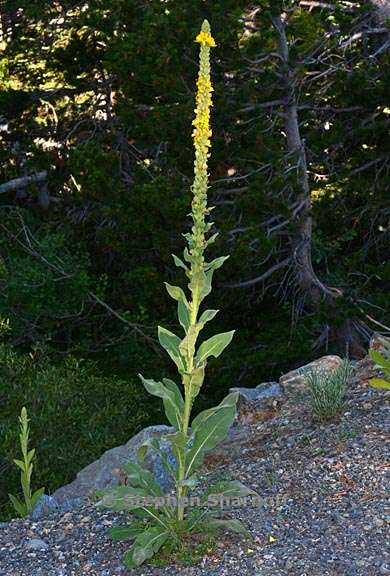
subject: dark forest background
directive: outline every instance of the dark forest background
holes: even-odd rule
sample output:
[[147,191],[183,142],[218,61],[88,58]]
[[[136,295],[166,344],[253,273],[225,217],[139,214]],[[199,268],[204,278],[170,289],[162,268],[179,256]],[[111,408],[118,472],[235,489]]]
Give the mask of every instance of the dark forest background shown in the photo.
[[122,443],[144,426],[165,421],[157,401],[145,396],[136,373],[158,378],[171,372],[171,366],[156,345],[156,324],[175,327],[175,310],[162,282],[180,284],[184,281],[171,259],[185,247],[181,234],[187,230],[193,165],[191,134],[197,61],[195,37],[204,18],[209,20],[218,45],[213,51],[214,107],[210,199],[218,239],[211,251],[231,256],[218,274],[209,307],[221,309],[215,330],[238,330],[228,352],[211,365],[198,409],[222,397],[230,386],[254,386],[328,352],[361,358],[374,331],[389,332],[390,116],[390,10],[387,2],[234,0],[103,0],[65,1],[1,1],[0,66],[0,503],[5,505],[8,491],[17,491],[18,474],[11,461],[17,454],[17,416],[23,403],[31,416],[32,442],[37,448],[36,482],[50,491],[73,478],[77,471],[112,446]]

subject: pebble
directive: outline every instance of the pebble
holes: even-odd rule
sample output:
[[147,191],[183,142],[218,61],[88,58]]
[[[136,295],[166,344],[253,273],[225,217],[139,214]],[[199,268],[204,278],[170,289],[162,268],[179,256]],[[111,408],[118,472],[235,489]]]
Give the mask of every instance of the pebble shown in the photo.
[[48,550],[49,547],[47,543],[42,540],[37,538],[33,538],[33,539],[28,540],[26,544],[26,548],[29,550],[33,550],[35,551],[40,550],[44,551]]

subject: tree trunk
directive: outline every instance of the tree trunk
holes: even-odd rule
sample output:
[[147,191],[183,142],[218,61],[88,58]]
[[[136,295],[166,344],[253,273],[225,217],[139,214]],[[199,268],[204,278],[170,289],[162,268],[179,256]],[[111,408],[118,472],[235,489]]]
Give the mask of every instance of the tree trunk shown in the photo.
[[[299,127],[298,108],[296,94],[296,74],[289,61],[289,47],[285,29],[286,25],[285,16],[282,12],[280,1],[275,0],[271,3],[272,15],[272,23],[278,38],[278,52],[281,63],[282,80],[284,85],[284,100],[283,107],[288,156],[297,166],[297,178],[299,191],[294,199],[293,205],[299,207],[294,210],[292,221],[293,230],[290,235],[291,257],[294,268],[295,283],[305,303],[315,309],[321,302],[325,302],[331,306],[335,306],[337,298],[342,296],[343,292],[336,288],[329,287],[322,283],[313,269],[312,258],[312,236],[311,195],[304,141],[301,136]],[[361,357],[365,355],[365,349],[362,343],[361,337],[356,328],[359,324],[358,320],[346,319],[341,326],[334,328],[325,327],[326,332],[342,352],[353,357]]]
[[296,82],[295,73],[289,62],[289,48],[285,30],[285,22],[279,6],[273,6],[272,24],[278,36],[279,54],[282,64],[281,64],[285,94],[283,107],[284,111],[284,122],[287,141],[288,156],[297,164],[297,177],[300,190],[293,204],[299,207],[294,216],[293,221],[294,230],[290,237],[291,249],[294,266],[296,282],[303,295],[308,298],[310,303],[317,304],[323,299],[332,300],[337,293],[334,289],[330,289],[321,282],[314,271],[312,263],[312,231],[311,198],[304,142],[300,134],[295,86]]

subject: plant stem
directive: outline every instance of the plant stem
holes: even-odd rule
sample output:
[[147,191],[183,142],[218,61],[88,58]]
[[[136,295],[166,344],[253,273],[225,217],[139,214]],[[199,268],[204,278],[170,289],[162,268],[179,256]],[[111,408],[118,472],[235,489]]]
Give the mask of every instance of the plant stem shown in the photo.
[[179,448],[180,456],[179,461],[177,493],[177,518],[180,523],[184,518],[185,507],[181,500],[187,494],[188,486],[181,485],[186,476],[186,458],[189,424],[194,395],[193,386],[193,373],[195,369],[195,346],[198,334],[198,316],[202,295],[202,289],[205,281],[204,252],[207,245],[206,234],[209,229],[205,219],[210,211],[207,206],[208,174],[207,170],[211,135],[210,120],[210,109],[212,105],[212,90],[210,75],[210,48],[216,45],[211,35],[209,23],[205,20],[202,25],[202,30],[195,40],[200,44],[199,69],[197,84],[197,89],[193,137],[195,152],[192,209],[191,213],[193,222],[191,233],[187,235],[190,266],[189,275],[190,279],[189,288],[192,294],[189,325],[186,331],[188,342],[186,353],[186,373],[183,377],[183,385],[185,393],[182,426],[182,437]]

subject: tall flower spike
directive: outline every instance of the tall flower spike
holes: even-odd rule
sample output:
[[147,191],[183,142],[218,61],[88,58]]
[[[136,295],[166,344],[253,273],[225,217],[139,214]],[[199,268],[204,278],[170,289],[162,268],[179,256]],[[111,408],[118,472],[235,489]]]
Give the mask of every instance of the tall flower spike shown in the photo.
[[206,247],[205,235],[207,231],[207,226],[205,219],[209,212],[207,208],[208,166],[209,149],[211,145],[210,110],[212,106],[212,86],[210,76],[210,47],[217,46],[211,34],[208,21],[204,20],[201,31],[196,38],[196,42],[200,43],[199,68],[196,99],[195,116],[193,123],[194,128],[192,134],[195,150],[194,173],[192,212],[193,225],[191,232],[187,237],[193,266],[192,273],[199,272],[203,267],[204,258],[203,254]]

